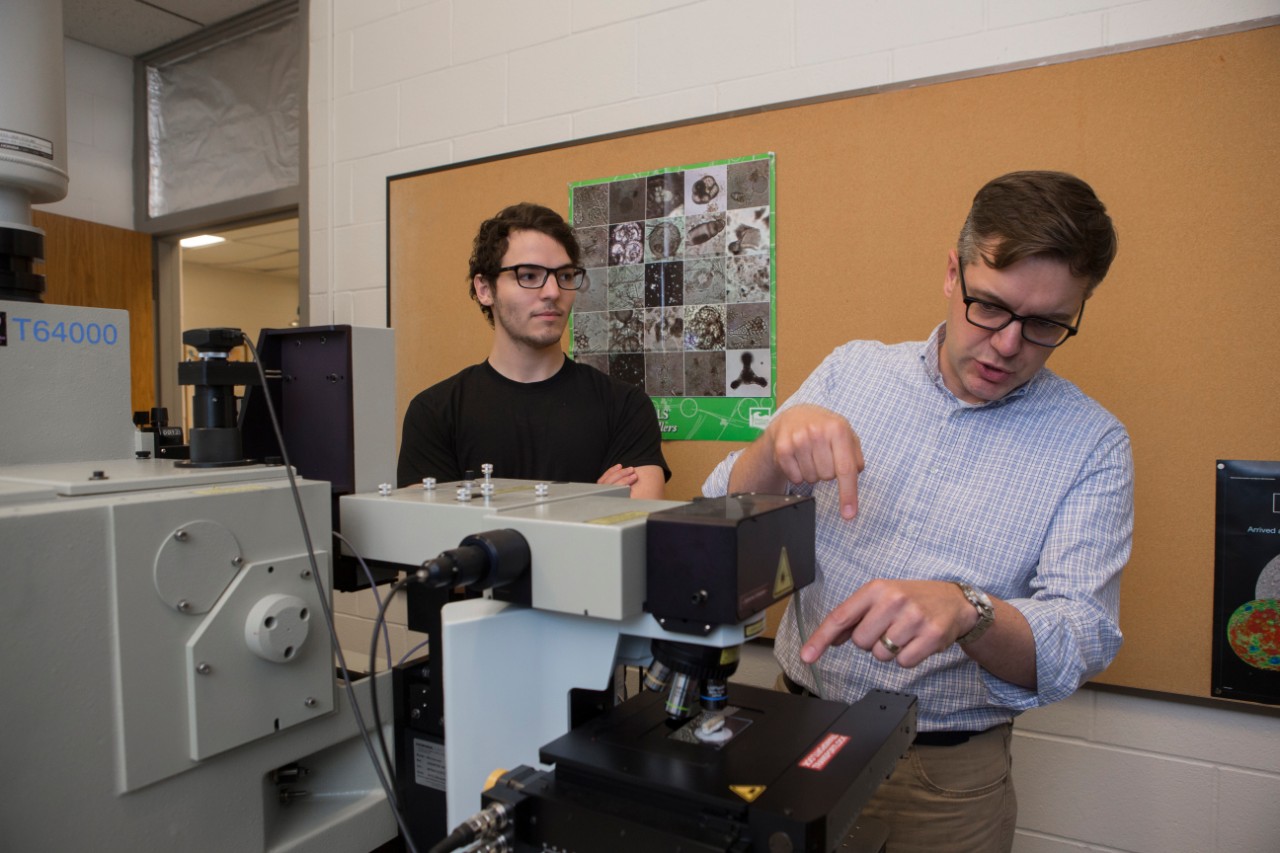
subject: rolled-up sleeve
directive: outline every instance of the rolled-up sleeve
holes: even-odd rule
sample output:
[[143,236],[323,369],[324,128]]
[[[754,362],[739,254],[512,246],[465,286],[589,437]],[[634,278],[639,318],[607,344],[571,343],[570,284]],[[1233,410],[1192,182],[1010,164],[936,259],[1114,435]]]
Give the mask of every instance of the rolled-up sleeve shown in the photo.
[[1008,601],[1025,615],[1036,641],[1037,691],[1022,689],[984,673],[984,680],[996,703],[1021,710],[1062,700],[1112,663],[1123,641],[1119,621],[1120,575],[1131,554],[1134,511],[1133,498],[1134,470],[1129,437],[1119,425],[1105,435],[1083,465],[1074,485],[1065,495],[1048,529],[1029,598]]

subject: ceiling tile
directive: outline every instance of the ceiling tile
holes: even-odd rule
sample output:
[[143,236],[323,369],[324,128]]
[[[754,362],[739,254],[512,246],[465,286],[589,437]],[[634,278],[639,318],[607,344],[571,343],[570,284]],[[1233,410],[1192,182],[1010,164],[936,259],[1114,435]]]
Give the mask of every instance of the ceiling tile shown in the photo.
[[124,56],[133,57],[152,51],[199,32],[204,28],[267,4],[260,0],[127,0],[61,0],[63,9],[63,30],[66,37]]

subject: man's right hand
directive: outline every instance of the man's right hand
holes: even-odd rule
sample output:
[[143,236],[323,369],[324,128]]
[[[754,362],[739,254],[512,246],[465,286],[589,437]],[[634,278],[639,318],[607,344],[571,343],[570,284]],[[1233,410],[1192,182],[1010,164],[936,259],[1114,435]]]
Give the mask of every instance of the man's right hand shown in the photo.
[[846,419],[825,408],[805,404],[791,407],[774,416],[764,433],[744,452],[735,465],[730,481],[730,491],[765,491],[781,488],[784,480],[793,484],[837,481],[842,517],[852,519],[857,513],[857,475],[865,466],[859,439]]

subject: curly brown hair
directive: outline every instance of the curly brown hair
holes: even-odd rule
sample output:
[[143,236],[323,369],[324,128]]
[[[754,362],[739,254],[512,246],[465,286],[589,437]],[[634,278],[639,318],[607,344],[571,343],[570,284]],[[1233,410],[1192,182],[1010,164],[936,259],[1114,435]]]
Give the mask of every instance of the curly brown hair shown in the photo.
[[481,224],[473,243],[473,250],[470,258],[468,279],[470,298],[480,304],[480,308],[491,327],[494,323],[492,307],[479,303],[474,283],[474,278],[478,275],[493,283],[509,244],[509,237],[513,232],[524,230],[540,232],[554,239],[564,247],[572,265],[578,265],[581,251],[572,229],[560,214],[544,206],[527,202],[522,202],[507,207]]

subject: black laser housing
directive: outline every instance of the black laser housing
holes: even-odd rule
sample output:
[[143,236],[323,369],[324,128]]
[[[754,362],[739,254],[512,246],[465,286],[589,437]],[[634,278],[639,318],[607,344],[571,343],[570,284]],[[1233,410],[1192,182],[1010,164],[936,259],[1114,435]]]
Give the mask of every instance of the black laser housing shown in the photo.
[[815,505],[812,497],[743,493],[717,498],[700,498],[688,504],[650,514],[647,525],[647,597],[645,608],[669,631],[706,636],[714,626],[739,623],[813,581],[815,572]]

